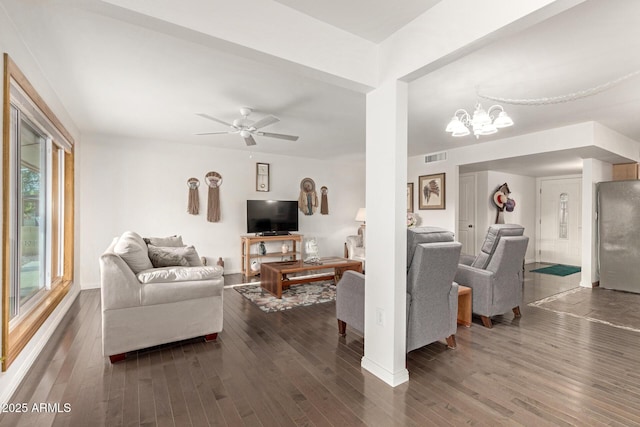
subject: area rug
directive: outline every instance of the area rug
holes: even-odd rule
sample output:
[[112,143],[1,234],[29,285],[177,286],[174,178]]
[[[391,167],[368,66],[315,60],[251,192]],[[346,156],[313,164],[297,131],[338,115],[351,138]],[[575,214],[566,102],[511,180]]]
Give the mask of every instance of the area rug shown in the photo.
[[597,288],[584,288],[578,287],[528,304],[528,305],[557,313],[587,320],[596,323],[604,324],[622,329],[640,332],[640,313],[637,308],[640,304],[640,294]]
[[564,277],[581,271],[581,267],[560,264],[556,264],[548,267],[540,268],[529,271],[543,274],[547,274]]
[[236,291],[260,308],[263,311],[268,313],[292,309],[297,307],[306,306],[333,301],[336,299],[336,285],[329,281],[324,282],[316,282],[291,286],[290,288],[283,290],[282,300],[277,298],[261,288],[259,284],[250,284],[233,287]]

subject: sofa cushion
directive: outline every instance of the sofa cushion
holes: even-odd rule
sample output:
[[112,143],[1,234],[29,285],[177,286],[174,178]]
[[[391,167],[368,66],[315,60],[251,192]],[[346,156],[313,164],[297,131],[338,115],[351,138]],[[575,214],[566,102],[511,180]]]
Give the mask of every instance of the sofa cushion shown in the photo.
[[[183,246],[181,247],[157,247],[161,250],[173,254],[177,256],[184,257],[188,263],[189,266],[203,266],[202,261],[194,246]],[[148,246],[151,248],[152,245]]]
[[181,236],[175,235],[174,236],[162,237],[154,237],[144,238],[144,240],[147,244],[159,247],[180,247],[184,246],[184,244]]
[[198,267],[174,267],[154,268],[140,272],[137,277],[142,284],[152,283],[169,282],[196,281],[203,280],[218,279],[222,277],[223,273],[223,268],[219,266],[200,266]]
[[[147,306],[161,304],[172,304],[180,301],[193,300],[211,297],[221,297],[224,289],[224,280],[221,276],[217,278],[206,280],[193,280],[165,282],[154,282],[146,283],[141,285],[141,302],[142,306]],[[178,267],[176,268],[198,269],[207,268],[209,267]]]
[[147,246],[141,236],[134,232],[127,231],[119,238],[113,249],[113,252],[120,256],[126,263],[133,272],[135,274],[153,267],[148,255]]
[[189,263],[186,258],[182,255],[171,250],[169,250],[174,248],[163,248],[157,247],[153,245],[148,245],[148,255],[151,261],[152,265],[156,268],[176,266],[189,266]]

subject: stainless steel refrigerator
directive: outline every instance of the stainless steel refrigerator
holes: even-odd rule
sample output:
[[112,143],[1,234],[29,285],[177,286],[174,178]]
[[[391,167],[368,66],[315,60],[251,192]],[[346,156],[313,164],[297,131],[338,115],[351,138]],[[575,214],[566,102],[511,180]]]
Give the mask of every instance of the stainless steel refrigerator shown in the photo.
[[599,246],[598,256],[599,264],[600,286],[604,288],[640,293],[640,179],[631,181],[624,181],[602,182],[597,184],[597,210]]

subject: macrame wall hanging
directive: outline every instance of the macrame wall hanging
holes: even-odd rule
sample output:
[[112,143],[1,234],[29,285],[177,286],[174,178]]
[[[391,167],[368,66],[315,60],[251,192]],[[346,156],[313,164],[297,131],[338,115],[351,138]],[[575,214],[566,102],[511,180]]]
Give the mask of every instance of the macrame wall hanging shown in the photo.
[[208,203],[207,220],[210,222],[218,222],[220,219],[220,209],[219,188],[222,182],[222,177],[219,173],[215,172],[210,172],[205,175],[205,180],[209,188],[208,193]]
[[188,207],[187,212],[192,215],[199,215],[199,194],[198,190],[200,183],[197,178],[192,177],[187,180],[187,184],[189,189],[188,196]]
[[318,199],[315,188],[315,182],[310,178],[304,178],[300,184],[300,195],[298,201],[299,209],[306,215],[312,215],[316,212],[318,204]]
[[326,186],[322,186],[321,189],[321,198],[320,213],[323,215],[327,215],[329,214],[328,201],[328,189]]

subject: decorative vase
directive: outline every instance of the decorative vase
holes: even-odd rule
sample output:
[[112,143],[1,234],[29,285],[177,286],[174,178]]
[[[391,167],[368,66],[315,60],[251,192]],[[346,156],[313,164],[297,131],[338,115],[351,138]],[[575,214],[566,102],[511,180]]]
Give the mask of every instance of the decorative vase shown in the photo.
[[261,265],[259,261],[257,260],[253,260],[250,267],[253,272],[259,272],[260,270]]
[[285,254],[289,251],[289,247],[288,244],[284,243],[283,242],[281,249],[283,254]]
[[266,255],[267,252],[266,247],[264,242],[260,242],[258,246],[258,251],[260,255]]

